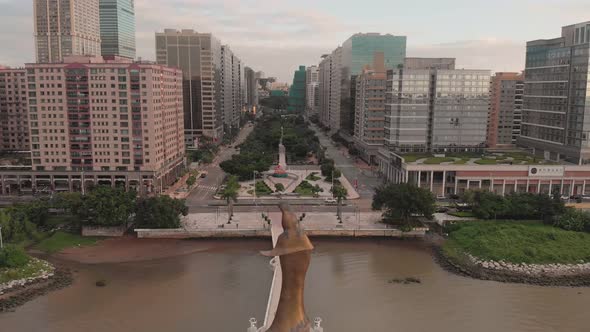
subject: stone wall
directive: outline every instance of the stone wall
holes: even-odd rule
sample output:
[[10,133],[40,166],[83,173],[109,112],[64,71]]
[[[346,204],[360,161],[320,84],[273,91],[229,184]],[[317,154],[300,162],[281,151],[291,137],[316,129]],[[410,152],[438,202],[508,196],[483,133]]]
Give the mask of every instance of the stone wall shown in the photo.
[[122,237],[125,233],[127,229],[125,226],[113,227],[104,227],[86,226],[82,226],[82,236],[89,237]]

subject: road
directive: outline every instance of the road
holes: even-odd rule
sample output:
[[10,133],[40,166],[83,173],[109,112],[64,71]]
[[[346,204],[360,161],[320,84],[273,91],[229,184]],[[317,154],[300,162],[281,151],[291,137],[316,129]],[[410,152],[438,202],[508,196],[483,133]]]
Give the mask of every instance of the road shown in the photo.
[[207,172],[207,177],[198,179],[196,187],[187,199],[187,206],[198,205],[203,205],[204,202],[213,200],[213,196],[224,179],[225,174],[219,166],[220,162],[231,159],[231,157],[238,152],[235,147],[243,142],[253,130],[254,126],[248,123],[240,132],[234,143],[231,147],[221,147],[214,161],[200,170]]
[[337,147],[334,144],[331,139],[322,132],[319,128],[312,124],[311,128],[315,131],[320,140],[320,144],[327,149],[325,155],[335,161],[336,168],[340,169],[346,178],[354,185],[355,181],[358,182],[357,192],[360,194],[363,208],[367,207],[367,201],[369,208],[372,200],[375,189],[383,183],[382,179],[368,170],[363,170],[358,168],[351,157],[344,153]]

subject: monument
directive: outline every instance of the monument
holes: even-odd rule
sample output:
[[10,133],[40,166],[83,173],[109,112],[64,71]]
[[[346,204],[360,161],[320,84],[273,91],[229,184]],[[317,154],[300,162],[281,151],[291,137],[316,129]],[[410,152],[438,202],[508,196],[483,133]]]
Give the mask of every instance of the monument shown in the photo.
[[286,149],[283,143],[284,128],[282,126],[281,128],[281,136],[279,146],[279,162],[278,166],[274,169],[273,177],[279,178],[283,178],[288,177],[288,175],[286,171],[287,169],[286,153]]
[[285,204],[281,204],[283,233],[279,237],[273,250],[261,252],[262,255],[270,257],[279,257],[282,275],[282,284],[279,301],[275,316],[271,326],[265,331],[270,332],[314,332],[312,324],[305,312],[304,303],[304,293],[305,279],[311,260],[311,253],[314,248],[311,242],[299,225],[296,215],[290,210],[289,206]]

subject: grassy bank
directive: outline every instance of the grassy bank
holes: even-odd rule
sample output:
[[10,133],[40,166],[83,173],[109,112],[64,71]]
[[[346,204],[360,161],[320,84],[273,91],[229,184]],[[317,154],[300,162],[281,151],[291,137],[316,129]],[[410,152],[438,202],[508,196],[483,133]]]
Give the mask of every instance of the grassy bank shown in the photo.
[[59,252],[67,248],[83,246],[88,246],[96,244],[98,240],[95,238],[87,237],[83,237],[79,235],[58,231],[50,237],[45,239],[36,245],[35,248],[50,254]]
[[48,272],[52,269],[48,263],[38,259],[30,258],[29,262],[25,265],[21,267],[9,268],[0,268],[0,284],[8,282],[14,280],[19,280],[29,278],[34,278],[39,276],[46,272]]
[[513,263],[542,264],[576,264],[582,262],[590,262],[590,234],[566,231],[539,223],[499,222],[478,221],[462,223],[452,230],[448,240],[443,247],[443,253],[450,259],[460,262],[464,259],[466,253],[485,260],[502,261]]

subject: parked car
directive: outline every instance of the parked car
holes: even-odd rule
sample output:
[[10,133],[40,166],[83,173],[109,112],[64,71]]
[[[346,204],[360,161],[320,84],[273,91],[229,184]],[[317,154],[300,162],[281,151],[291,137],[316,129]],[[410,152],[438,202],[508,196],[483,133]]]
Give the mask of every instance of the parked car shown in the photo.
[[201,173],[200,178],[206,178],[207,177],[207,173],[205,172],[203,173]]
[[327,198],[326,200],[325,198],[325,203],[328,204],[336,204],[337,202],[338,201],[334,198]]
[[445,213],[449,211],[450,209],[448,207],[442,206],[438,206],[437,208],[436,206],[435,212],[438,213]]

